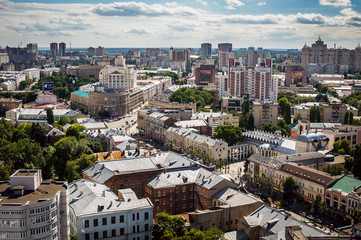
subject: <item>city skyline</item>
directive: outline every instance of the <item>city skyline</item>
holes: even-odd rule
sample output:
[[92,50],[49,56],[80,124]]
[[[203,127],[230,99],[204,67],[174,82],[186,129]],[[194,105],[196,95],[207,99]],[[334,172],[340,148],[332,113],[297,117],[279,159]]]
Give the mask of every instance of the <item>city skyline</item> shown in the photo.
[[4,24],[0,28],[0,45],[4,47],[35,42],[40,47],[48,47],[51,42],[61,42],[72,43],[72,47],[103,46],[107,48],[114,47],[195,47],[200,48],[201,43],[208,42],[215,46],[221,42],[231,42],[235,48],[251,46],[269,48],[294,48],[301,49],[304,44],[311,45],[320,36],[329,47],[340,46],[353,49],[357,46],[361,37],[361,4],[354,0],[307,0],[303,1],[275,0],[227,0],[217,1],[213,0],[179,1],[168,2],[163,0],[123,1],[116,2],[109,0],[98,1],[92,0],[39,0],[35,1],[13,0],[0,0],[0,18]]

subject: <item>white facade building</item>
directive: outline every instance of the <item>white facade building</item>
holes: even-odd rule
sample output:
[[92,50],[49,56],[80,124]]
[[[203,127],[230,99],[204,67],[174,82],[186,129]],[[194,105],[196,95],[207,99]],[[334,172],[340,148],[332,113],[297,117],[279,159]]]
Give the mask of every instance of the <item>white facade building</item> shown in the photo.
[[52,181],[42,182],[41,174],[41,170],[28,169],[24,170],[19,170],[10,176],[10,183],[4,182],[0,184],[0,239],[12,239],[67,240],[69,239],[68,206],[67,199],[67,186],[66,182]]
[[124,189],[118,190],[118,197],[108,187],[103,184],[96,183],[86,180],[78,180],[70,185],[69,190],[70,195],[69,199],[70,213],[70,228],[71,234],[77,235],[79,240],[102,239],[115,239],[122,240],[126,239],[133,240],[150,240],[152,237],[151,229],[153,221],[153,206],[151,202],[148,198],[138,199],[135,194],[131,189]]
[[29,79],[36,80],[36,81],[40,79],[40,69],[36,68],[29,68],[31,69],[27,69],[23,70],[24,73],[26,77],[26,79]]
[[131,89],[135,87],[136,79],[136,73],[134,69],[127,66],[106,66],[100,71],[99,76],[99,80],[100,84],[108,88],[118,90],[126,90]]

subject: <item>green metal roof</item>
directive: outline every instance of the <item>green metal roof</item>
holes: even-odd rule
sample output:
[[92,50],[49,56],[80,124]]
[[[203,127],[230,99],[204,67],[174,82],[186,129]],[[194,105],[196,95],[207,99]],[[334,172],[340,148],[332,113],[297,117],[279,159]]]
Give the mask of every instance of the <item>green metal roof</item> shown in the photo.
[[327,188],[339,189],[340,190],[343,192],[348,193],[352,192],[354,189],[361,185],[361,181],[357,179],[351,178],[347,176],[342,176],[342,177],[331,182],[329,186]]

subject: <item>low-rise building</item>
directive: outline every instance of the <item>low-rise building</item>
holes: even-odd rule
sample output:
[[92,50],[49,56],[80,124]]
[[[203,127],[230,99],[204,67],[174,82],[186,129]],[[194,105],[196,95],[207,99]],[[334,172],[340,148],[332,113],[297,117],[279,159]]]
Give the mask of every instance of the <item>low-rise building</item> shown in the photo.
[[169,117],[162,113],[157,112],[153,112],[148,115],[145,116],[145,127],[144,132],[145,136],[150,138],[156,141],[161,141],[159,142],[163,143],[165,139],[165,135],[166,127],[169,126],[173,125],[176,121],[176,120],[170,117]]
[[221,107],[222,111],[225,110],[229,112],[229,111],[242,112],[242,108],[243,100],[244,99],[235,97],[229,96],[231,97],[222,97],[221,102]]
[[38,94],[38,95],[35,101],[37,105],[49,104],[53,104],[57,103],[57,96],[55,94],[51,93],[45,93],[43,94]]
[[212,197],[215,194],[226,187],[236,188],[237,184],[220,175],[200,167],[195,167],[195,168],[167,170],[147,180],[145,187],[145,196],[150,198],[154,205],[154,216],[159,213],[164,211],[173,214],[178,214],[193,211],[197,209],[199,210],[208,209],[213,206]]
[[79,240],[102,239],[108,238],[111,239],[142,239],[151,240],[151,229],[153,221],[153,205],[148,198],[138,199],[135,193],[130,189],[122,189],[118,190],[117,195],[111,191],[106,185],[92,182],[87,180],[79,180],[69,185],[69,192],[70,226],[71,234],[78,236]]
[[261,127],[266,123],[270,123],[273,125],[277,125],[278,119],[278,103],[265,103],[253,102],[253,108],[254,126],[257,127]]
[[4,109],[6,111],[17,108],[21,108],[22,104],[22,100],[15,99],[9,98],[0,98],[0,108]]
[[0,182],[0,238],[5,239],[38,239],[36,240],[50,239],[69,240],[69,221],[68,198],[67,183],[58,181],[42,181],[41,170],[31,169],[25,170],[19,170],[10,176],[10,182]]
[[206,121],[208,124],[208,135],[212,137],[217,126],[224,125],[232,125],[238,127],[239,125],[239,117],[237,116],[233,116],[233,114],[220,112],[203,112],[201,111],[194,114],[193,115],[191,119],[194,120],[198,119],[202,119]]
[[321,150],[328,150],[329,148],[329,139],[326,135],[321,132],[317,132],[317,130],[314,132],[306,132],[308,133],[298,135],[296,140],[296,144],[295,153],[300,153],[313,152]]
[[40,69],[36,68],[31,68],[23,70],[24,73],[26,77],[26,79],[30,79],[36,81],[40,79]]

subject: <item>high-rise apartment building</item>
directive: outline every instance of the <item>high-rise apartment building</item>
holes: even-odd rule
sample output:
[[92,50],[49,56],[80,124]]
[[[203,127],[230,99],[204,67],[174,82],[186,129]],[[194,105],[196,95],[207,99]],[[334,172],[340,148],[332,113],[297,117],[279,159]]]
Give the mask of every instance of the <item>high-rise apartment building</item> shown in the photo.
[[232,52],[232,43],[219,43],[218,46],[218,53],[219,51],[228,52]]
[[266,101],[277,101],[277,93],[278,87],[277,81],[272,80],[272,61],[271,56],[268,55],[267,58],[262,60],[259,65],[255,67],[251,67],[241,66],[239,61],[232,59],[229,60],[228,78],[224,79],[228,82],[221,85],[225,88],[222,91],[227,93],[228,96],[243,97],[241,96],[247,95],[252,100],[263,102]]
[[221,51],[218,52],[219,59],[219,63],[218,68],[220,71],[225,70],[228,68],[228,64],[230,59],[234,59],[235,56],[233,52]]
[[60,43],[59,44],[59,56],[65,56],[66,50],[66,43],[62,42]]
[[28,62],[26,61],[34,62],[38,61],[38,47],[36,43],[28,43],[26,47],[22,48],[19,47],[13,48],[7,46],[6,49],[7,55],[8,53],[9,59],[10,61],[15,63],[22,62]]
[[50,43],[50,55],[53,56],[53,57],[58,55],[58,43]]
[[249,67],[256,67],[256,65],[260,65],[258,64],[262,61],[263,57],[263,53],[261,52],[251,51],[247,53],[246,65]]
[[212,44],[210,43],[202,43],[201,46],[201,55],[205,58],[210,57],[212,52]]
[[37,169],[28,169],[24,170],[19,170],[10,176],[10,182],[0,182],[0,239],[34,239],[38,240],[49,239],[66,240],[70,239],[69,234],[68,198],[67,183],[58,181],[42,181],[41,170]]
[[87,50],[87,54],[90,58],[91,57],[95,55],[95,48],[91,47],[90,46]]
[[96,56],[104,56],[104,47],[98,46],[98,48],[96,50]]
[[333,48],[327,48],[327,46],[320,38],[311,46],[304,45],[302,49],[302,59],[301,61],[303,68],[307,70],[308,74],[309,75],[313,73],[310,73],[309,65],[316,65],[323,68],[314,72],[318,73],[331,73],[338,72],[342,74],[347,70],[351,72],[357,72],[361,70],[361,46],[359,45],[354,49],[336,48],[336,46]]

